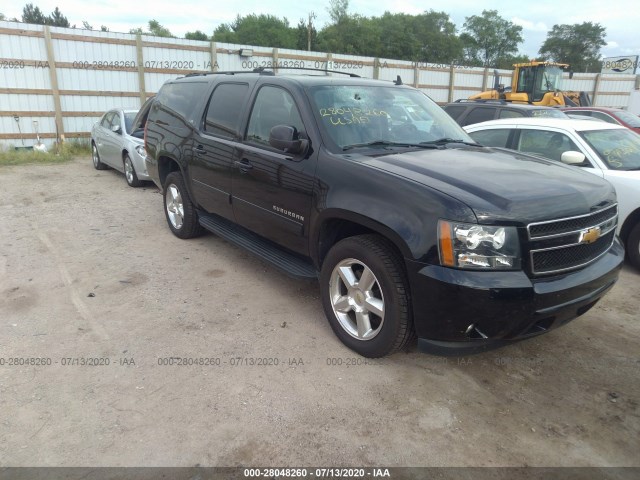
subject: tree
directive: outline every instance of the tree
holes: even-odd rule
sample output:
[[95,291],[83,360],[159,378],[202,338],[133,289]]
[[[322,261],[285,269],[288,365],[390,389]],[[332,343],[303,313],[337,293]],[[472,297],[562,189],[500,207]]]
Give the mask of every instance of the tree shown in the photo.
[[573,71],[596,72],[600,71],[600,48],[605,45],[606,29],[597,23],[585,22],[581,24],[572,24],[554,25],[548,33],[545,41],[538,52],[546,59],[557,62],[571,64]]
[[501,69],[505,69],[509,70],[513,69],[514,64],[522,63],[526,63],[530,62],[530,58],[526,55],[522,54],[516,55],[508,55],[500,59],[497,63],[496,68]]
[[506,57],[517,53],[519,43],[523,42],[522,27],[499,16],[497,10],[483,10],[481,16],[474,15],[466,18],[463,27],[464,33],[459,37],[463,44],[465,59],[468,63],[488,67],[496,67],[500,61]]
[[4,21],[6,18],[4,14],[0,13],[0,21]]
[[36,24],[45,25],[47,22],[47,18],[37,6],[35,6],[31,3],[24,5],[22,16],[22,22],[32,24]]
[[290,28],[287,18],[280,19],[272,15],[259,14],[261,15],[251,14],[244,17],[237,16],[234,22],[230,24],[222,24],[214,31],[213,40],[220,42],[243,44],[258,46],[285,48],[296,48],[296,29]]
[[174,37],[168,29],[161,25],[158,21],[154,20],[149,20],[149,33],[152,35],[162,37]]
[[[140,27],[134,29],[130,29],[129,33],[134,34],[149,35],[163,37],[168,37],[175,38],[168,29],[155,20],[151,20],[148,22],[149,30],[147,33]],[[107,28],[103,26],[100,29]],[[107,32],[108,30],[102,30]]]
[[187,32],[185,35],[185,39],[207,41],[209,40],[209,37],[203,32],[199,30],[197,30],[193,32]]
[[48,25],[68,28],[71,26],[68,20],[61,12],[57,6],[56,6],[55,10],[49,16],[46,21]]
[[307,50],[312,51],[316,50],[318,33],[314,25],[310,21],[311,19],[308,21],[303,18],[301,18],[295,30],[296,42],[295,48],[299,50]]
[[462,48],[462,44],[456,33],[456,28],[454,24],[447,13],[431,10],[422,14],[416,16],[414,22],[414,30],[416,38],[419,44],[419,49],[416,53],[415,57],[410,58],[406,57],[401,58],[424,62],[439,63],[450,63],[461,60],[463,52]]
[[327,10],[333,23],[337,24],[344,20],[348,18],[349,0],[330,0],[329,6]]

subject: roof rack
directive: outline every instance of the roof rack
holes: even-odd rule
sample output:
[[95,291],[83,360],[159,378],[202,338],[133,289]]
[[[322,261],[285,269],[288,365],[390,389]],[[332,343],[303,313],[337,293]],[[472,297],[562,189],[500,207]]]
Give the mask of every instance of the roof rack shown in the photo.
[[[187,74],[183,77],[188,77],[212,75],[231,75],[253,73],[263,75],[275,75],[274,68],[257,67],[252,70],[238,71],[227,71],[205,72],[196,72]],[[352,73],[341,71],[302,67],[275,67],[276,70],[294,70],[317,71],[325,73],[333,73],[347,75],[356,78],[361,78],[359,75]]]

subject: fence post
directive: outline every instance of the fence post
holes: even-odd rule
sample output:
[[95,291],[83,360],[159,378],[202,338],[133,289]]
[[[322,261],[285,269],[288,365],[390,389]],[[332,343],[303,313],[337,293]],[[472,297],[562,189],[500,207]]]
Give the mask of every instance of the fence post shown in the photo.
[[51,87],[54,103],[56,131],[56,137],[57,141],[65,142],[63,120],[57,76],[56,65],[49,25],[44,25],[44,35],[47,58],[49,69]]
[[597,72],[596,76],[594,88],[592,98],[592,105],[596,106],[596,100],[599,89],[600,84],[601,74]]
[[275,73],[278,73],[278,48],[273,48],[272,53],[273,69]]
[[450,73],[449,86],[448,103],[453,102],[454,91],[455,75],[455,68],[453,62],[450,66]]
[[326,71],[330,69],[329,66],[332,61],[332,55],[331,53],[327,53],[326,58],[326,64],[325,69],[325,74],[328,76],[331,74],[327,72]]
[[212,72],[214,72],[218,71],[217,56],[217,49],[216,42],[212,41],[210,43],[210,67]]
[[488,67],[485,67],[484,70],[482,86],[482,90],[481,91],[483,92],[487,90],[488,78]]
[[143,46],[140,32],[136,36],[136,45],[138,68],[138,78],[140,103],[141,107],[146,101],[146,92],[144,70]]
[[414,88],[419,88],[420,82],[420,73],[421,71],[417,61],[415,62],[414,73],[414,80],[413,84]]
[[378,57],[377,56],[374,60],[373,79],[379,79],[380,67],[380,61]]

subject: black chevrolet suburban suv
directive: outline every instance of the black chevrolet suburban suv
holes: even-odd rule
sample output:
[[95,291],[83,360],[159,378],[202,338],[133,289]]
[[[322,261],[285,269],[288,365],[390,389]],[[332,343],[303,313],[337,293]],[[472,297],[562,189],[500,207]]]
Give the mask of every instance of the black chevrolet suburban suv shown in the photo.
[[295,277],[319,278],[323,307],[334,332],[346,346],[366,357],[381,357],[402,348],[416,335],[420,350],[443,354],[471,353],[544,333],[588,311],[616,282],[625,253],[616,236],[617,210],[615,191],[609,183],[593,175],[549,160],[477,145],[443,110],[420,91],[402,84],[345,76],[275,74],[269,71],[193,74],[165,83],[149,108],[145,126],[148,172],[164,193],[164,211],[171,231],[180,238],[193,238],[205,229],[239,245]]

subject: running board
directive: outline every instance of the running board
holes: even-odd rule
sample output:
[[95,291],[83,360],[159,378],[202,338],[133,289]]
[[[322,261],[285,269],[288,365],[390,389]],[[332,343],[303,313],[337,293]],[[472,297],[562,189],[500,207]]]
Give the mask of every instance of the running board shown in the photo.
[[272,264],[292,277],[308,279],[313,278],[318,279],[318,272],[311,263],[293,254],[284,251],[272,243],[256,234],[234,223],[215,215],[199,213],[199,223],[207,230],[247,250],[263,260]]

